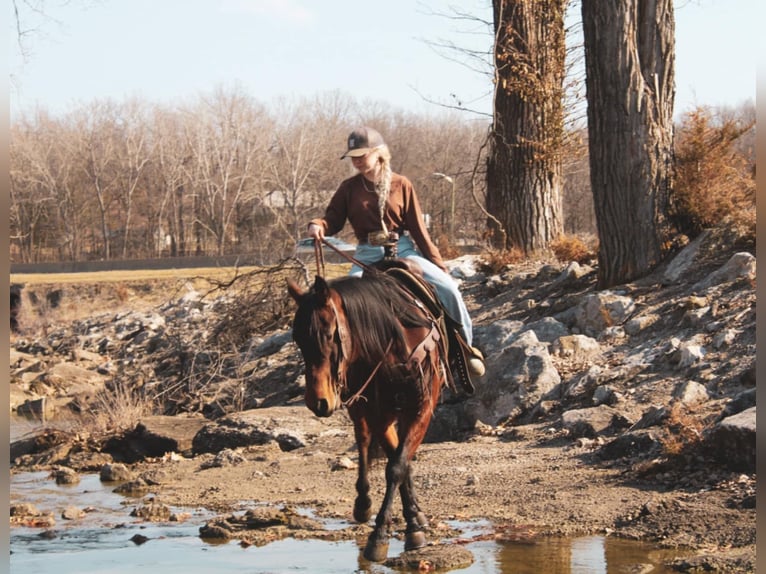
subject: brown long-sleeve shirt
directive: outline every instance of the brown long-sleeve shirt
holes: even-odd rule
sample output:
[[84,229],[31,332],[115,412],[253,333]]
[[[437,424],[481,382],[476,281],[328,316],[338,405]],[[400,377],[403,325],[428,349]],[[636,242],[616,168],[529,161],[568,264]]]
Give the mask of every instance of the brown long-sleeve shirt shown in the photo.
[[[322,226],[326,235],[331,236],[341,231],[346,221],[350,223],[358,242],[366,242],[370,232],[382,230],[377,194],[373,191],[370,183],[365,187],[361,173],[342,182],[330,201],[323,218],[312,219],[311,223]],[[424,223],[423,216],[413,185],[405,176],[393,173],[391,179],[391,185],[383,220],[388,230],[401,234],[407,230],[423,256],[439,267],[446,271],[440,252],[431,239]]]

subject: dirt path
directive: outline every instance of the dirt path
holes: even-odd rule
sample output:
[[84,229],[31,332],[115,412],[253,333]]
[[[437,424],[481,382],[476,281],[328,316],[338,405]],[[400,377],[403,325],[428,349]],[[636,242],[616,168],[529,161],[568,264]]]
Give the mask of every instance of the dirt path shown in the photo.
[[[664,547],[688,547],[698,552],[697,565],[723,572],[755,572],[755,508],[746,508],[749,495],[754,498],[755,481],[743,476],[679,469],[687,475],[689,488],[668,488],[667,481],[678,481],[673,469],[639,480],[623,468],[610,468],[594,460],[593,444],[583,440],[573,444],[542,424],[516,427],[510,436],[483,435],[478,433],[464,441],[422,444],[414,463],[414,480],[422,507],[433,524],[452,519],[490,519],[500,528],[510,525],[532,536],[602,534],[649,541]],[[283,453],[275,443],[243,449],[245,461],[239,464],[205,468],[214,455],[162,462],[161,466],[166,476],[158,493],[164,503],[192,507],[203,506],[225,513],[257,503],[287,504],[315,509],[319,516],[344,518],[351,521],[356,472],[353,464],[356,458],[350,426],[344,413],[335,415],[323,436],[310,440],[308,446]],[[373,509],[381,502],[384,486],[382,459],[373,466],[372,483]],[[137,470],[158,469],[157,463],[142,463]]]

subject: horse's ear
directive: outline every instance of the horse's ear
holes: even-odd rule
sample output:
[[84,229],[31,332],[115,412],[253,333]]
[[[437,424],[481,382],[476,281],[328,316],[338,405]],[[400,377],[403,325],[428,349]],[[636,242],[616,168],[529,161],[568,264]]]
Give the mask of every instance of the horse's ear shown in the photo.
[[292,279],[288,277],[287,282],[288,292],[293,299],[297,302],[300,302],[301,298],[305,295],[305,293],[296,282]]
[[330,295],[330,289],[325,279],[318,275],[315,277],[314,290],[317,296],[320,301],[324,302],[328,300]]

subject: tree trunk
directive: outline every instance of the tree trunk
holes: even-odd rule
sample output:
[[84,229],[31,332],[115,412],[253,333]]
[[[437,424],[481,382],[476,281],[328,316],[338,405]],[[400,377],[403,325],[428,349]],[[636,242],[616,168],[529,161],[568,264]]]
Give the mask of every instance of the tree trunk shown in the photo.
[[562,171],[561,152],[563,129],[563,82],[565,67],[564,15],[566,0],[493,0],[495,37],[495,58],[496,80],[493,124],[487,170],[487,211],[498,220],[489,222],[494,244],[502,248],[517,247],[527,254],[544,249],[561,234],[563,225],[561,202]]
[[673,110],[674,96],[674,17],[672,0],[583,0],[582,9],[585,50],[591,180],[599,235],[599,286],[603,288],[627,282],[645,275],[661,262],[669,232],[667,222],[668,197],[672,181]]

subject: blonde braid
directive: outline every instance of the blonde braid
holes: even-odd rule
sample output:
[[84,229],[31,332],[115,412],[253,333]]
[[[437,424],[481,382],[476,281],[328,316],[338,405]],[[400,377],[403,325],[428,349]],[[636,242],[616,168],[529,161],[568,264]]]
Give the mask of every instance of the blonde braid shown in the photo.
[[384,216],[390,191],[392,172],[390,163],[391,159],[391,155],[388,146],[384,145],[379,148],[379,158],[381,170],[381,176],[375,184],[375,190],[378,197],[381,223],[385,232],[388,232],[384,220]]

